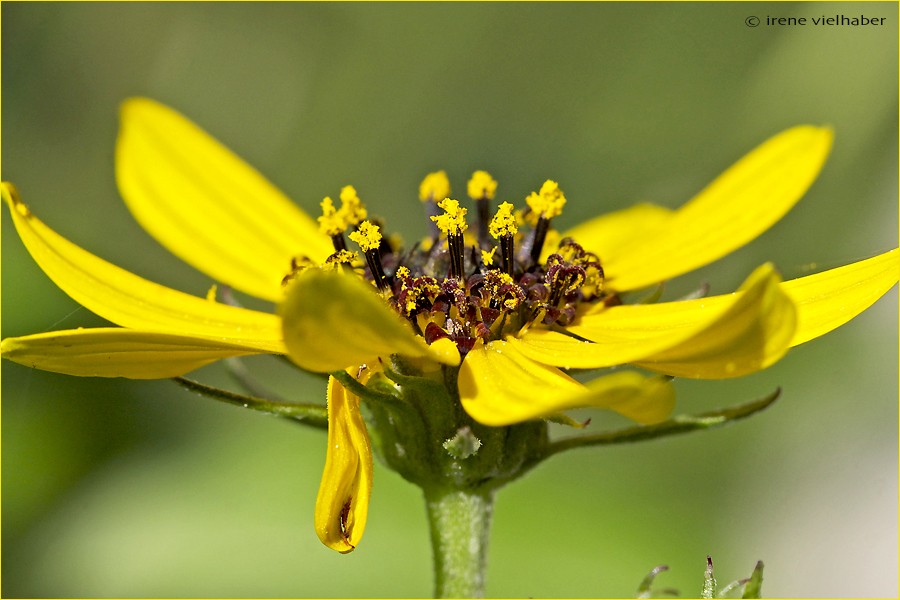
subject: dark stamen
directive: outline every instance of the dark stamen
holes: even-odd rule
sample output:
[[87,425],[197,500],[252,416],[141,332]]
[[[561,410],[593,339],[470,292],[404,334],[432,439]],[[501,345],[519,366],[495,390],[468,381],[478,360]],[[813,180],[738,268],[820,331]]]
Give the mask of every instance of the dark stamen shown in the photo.
[[448,234],[448,249],[450,256],[450,276],[458,281],[462,282],[464,277],[464,267],[465,263],[464,252],[464,242],[462,234]]
[[515,266],[514,257],[515,253],[513,235],[509,234],[507,235],[502,235],[499,239],[503,265],[505,272],[512,277],[514,277]]
[[480,248],[488,248],[491,246],[488,231],[488,227],[490,220],[489,215],[489,200],[485,197],[475,200],[476,207],[478,215],[478,240]]
[[550,223],[550,219],[545,218],[542,214],[538,221],[534,231],[533,244],[530,250],[531,265],[533,265],[538,263],[549,227]]
[[388,281],[383,269],[380,254],[378,247],[370,250],[365,251],[366,260],[370,271],[379,291],[384,292],[388,289],[389,286]]
[[345,240],[342,232],[339,232],[330,236],[334,247],[336,252],[339,252],[347,249]]

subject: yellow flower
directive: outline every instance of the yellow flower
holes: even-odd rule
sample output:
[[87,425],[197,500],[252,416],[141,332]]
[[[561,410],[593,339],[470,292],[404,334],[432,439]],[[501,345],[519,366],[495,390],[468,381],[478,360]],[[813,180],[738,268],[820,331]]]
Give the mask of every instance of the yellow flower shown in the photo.
[[[550,220],[566,201],[556,184],[548,181],[532,199],[538,225],[527,239],[509,222],[512,206],[504,203],[492,232],[500,238],[504,268],[476,273],[463,254],[464,209],[449,199],[441,204],[457,228],[448,250],[441,247],[430,262],[397,252],[368,221],[352,187],[340,195],[356,216],[370,275],[382,293],[348,266],[341,233],[323,222],[322,229],[261,175],[180,114],[145,98],[124,103],[116,152],[116,176],[124,200],[141,225],[171,251],[217,281],[279,305],[277,315],[230,306],[154,284],[98,258],[53,232],[28,210],[11,184],[2,183],[2,193],[23,243],[46,274],[77,302],[121,327],[58,331],[2,340],[2,356],[27,366],[72,375],[146,379],[176,377],[221,358],[257,354],[286,354],[303,369],[328,373],[329,452],[316,506],[316,530],[323,543],[343,553],[354,549],[363,534],[372,479],[372,452],[358,397],[342,383],[362,386],[387,374],[391,356],[399,355],[427,374],[458,366],[458,388],[449,391],[475,421],[494,428],[558,415],[562,410],[590,406],[613,409],[645,425],[664,421],[672,410],[675,397],[668,378],[621,370],[583,385],[562,371],[630,364],[668,376],[717,379],[745,375],[772,365],[791,348],[832,330],[866,309],[899,280],[900,251],[896,250],[853,264],[784,283],[772,265],[758,267],[734,294],[653,305],[620,305],[620,293],[649,286],[709,263],[752,240],[784,215],[814,181],[829,151],[833,134],[827,129],[803,125],[781,133],[755,149],[677,211],[645,204],[594,219],[563,234],[560,248],[543,248]],[[443,200],[449,190],[445,175],[427,190],[427,197]],[[376,275],[384,255],[395,260],[387,274]],[[339,213],[328,200],[323,217],[336,219]],[[513,257],[513,235],[527,248]],[[459,276],[446,276],[451,264]]]

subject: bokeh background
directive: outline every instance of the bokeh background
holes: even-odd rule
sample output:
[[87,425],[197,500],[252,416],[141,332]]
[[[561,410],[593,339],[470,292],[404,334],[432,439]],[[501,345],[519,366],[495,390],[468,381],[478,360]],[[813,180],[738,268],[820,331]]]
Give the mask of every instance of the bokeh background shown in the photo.
[[[559,181],[569,201],[559,227],[644,200],[676,208],[757,143],[796,123],[833,124],[835,148],[817,183],[784,219],[748,246],[703,269],[671,281],[664,298],[675,299],[709,280],[714,294],[732,291],[757,265],[771,259],[788,279],[868,257],[897,246],[898,10],[896,3],[740,3],[468,4],[4,3],[2,7],[3,172],[41,219],[77,244],[146,278],[202,296],[213,282],[169,254],[136,224],[117,195],[113,164],[118,104],[131,95],[147,95],[177,108],[234,149],[308,211],[347,184],[409,241],[427,231],[416,194],[425,173],[446,168],[459,195],[473,169],[487,169],[499,182],[498,201],[521,202],[547,178]],[[554,459],[499,493],[486,591],[493,597],[629,597],[652,566],[669,564],[658,585],[698,595],[707,553],[713,556],[720,585],[748,575],[759,558],[766,562],[764,593],[770,597],[896,597],[898,553],[898,298],[896,289],[844,328],[793,350],[773,368],[736,381],[678,381],[678,412],[694,413],[760,398],[782,385],[783,398],[767,412],[728,428],[633,446],[577,451]],[[2,595],[9,596],[151,597],[216,596],[428,597],[432,580],[424,506],[418,490],[378,464],[365,541],[344,557],[321,547],[312,528],[313,507],[325,453],[325,434],[189,394],[168,381],[80,380],[2,362]],[[27,255],[4,207],[2,218],[3,337],[105,323],[59,291]],[[272,389],[294,400],[324,400],[324,385],[269,356],[245,361]],[[836,15],[886,17],[884,26],[765,26],[765,17]],[[235,388],[219,364],[194,373],[206,383]],[[624,419],[596,411],[591,430],[624,426]],[[764,20],[756,29],[744,24],[749,15]]]

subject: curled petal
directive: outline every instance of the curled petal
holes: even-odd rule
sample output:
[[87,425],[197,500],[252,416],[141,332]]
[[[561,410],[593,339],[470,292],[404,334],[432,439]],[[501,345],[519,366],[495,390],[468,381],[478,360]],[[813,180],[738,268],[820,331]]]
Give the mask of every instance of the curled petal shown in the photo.
[[672,347],[632,363],[650,370],[679,377],[717,379],[742,376],[765,368],[782,358],[789,348],[797,326],[797,310],[792,300],[780,287],[781,279],[772,266],[767,264],[760,267],[747,279],[738,292],[738,299],[712,323],[688,339]]
[[737,292],[728,296],[651,305],[616,306],[580,317],[566,330],[590,341],[583,342],[556,332],[530,330],[522,340],[509,341],[534,360],[569,368],[597,368],[629,363],[670,375],[685,377],[720,378],[740,376],[768,366],[783,356],[796,329],[796,313],[792,300],[779,288],[780,278],[771,265],[763,265],[754,271]]
[[666,420],[674,405],[674,391],[666,379],[655,377],[648,378],[633,372],[622,372],[599,378],[585,385],[579,383],[558,369],[532,360],[518,351],[514,345],[501,341],[494,341],[468,353],[460,369],[458,383],[461,402],[468,414],[481,423],[491,426],[503,426],[550,415],[563,410],[582,407],[608,408],[644,424],[656,423]]
[[320,263],[333,251],[331,241],[320,232],[316,223],[259,173],[190,121],[170,108],[145,98],[132,98],[121,106],[121,124],[116,150],[116,175],[120,192],[134,216],[145,229],[174,254],[213,278],[257,297],[275,301],[281,298],[281,280],[290,271],[292,258],[302,254]]
[[315,529],[320,540],[328,547],[342,553],[352,552],[362,537],[366,522],[368,505],[372,486],[373,463],[370,443],[365,424],[360,413],[360,402],[358,397],[350,393],[333,377],[329,377],[327,392],[328,430],[328,445],[326,463],[317,498],[315,513]]
[[20,200],[14,186],[4,182],[0,188],[3,199],[9,207],[16,229],[29,252],[44,272],[65,292],[76,301],[97,314],[119,325],[133,329],[218,339],[262,352],[284,353],[280,320],[274,315],[221,304],[186,294],[146,280],[99,258],[62,237],[37,219]]
[[51,332],[3,339],[0,351],[3,357],[23,365],[43,370],[70,375],[92,377],[122,377],[134,379],[152,379],[177,377],[221,358],[260,353],[244,346],[213,339],[116,328],[93,328]]
[[689,202],[667,217],[660,210],[648,215],[645,227],[634,222],[627,236],[616,236],[611,242],[599,238],[605,230],[601,221],[593,226],[591,222],[573,231],[579,234],[578,242],[600,256],[609,288],[620,291],[642,288],[710,263],[751,241],[778,221],[803,195],[817,176],[831,148],[833,133],[830,128],[799,126],[776,135],[749,153],[717,178]]
[[310,269],[297,277],[290,285],[284,302],[279,309],[283,322],[284,339],[291,359],[304,369],[320,372],[331,372],[344,369],[349,365],[372,364],[380,357],[397,354],[415,357],[429,357],[444,364],[459,364],[459,352],[442,344],[432,348],[413,332],[411,326],[390,309],[378,295],[374,287],[354,275]]

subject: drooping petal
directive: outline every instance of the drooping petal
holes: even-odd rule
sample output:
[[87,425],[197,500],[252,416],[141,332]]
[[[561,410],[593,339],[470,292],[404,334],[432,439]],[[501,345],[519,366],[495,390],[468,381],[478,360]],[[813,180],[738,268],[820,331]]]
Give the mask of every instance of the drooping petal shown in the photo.
[[263,352],[284,353],[280,319],[274,315],[225,305],[186,294],[146,280],[99,258],[60,236],[36,218],[20,200],[13,185],[2,183],[2,198],[9,206],[16,229],[29,252],[41,268],[63,291],[88,309],[116,324],[133,329],[221,339]]
[[51,372],[88,377],[122,377],[134,379],[151,379],[177,377],[221,358],[260,353],[242,346],[213,339],[116,328],[93,328],[59,331],[3,339],[0,349],[2,357],[23,365]]
[[[648,213],[645,227],[630,219],[626,220],[630,225],[627,236],[614,235],[613,241],[601,239],[605,229],[602,221],[575,229],[577,241],[588,250],[599,253],[609,289],[620,291],[642,288],[710,263],[751,241],[778,221],[803,195],[817,176],[830,150],[833,134],[832,129],[801,125],[778,134],[749,153],[717,178],[689,202],[667,217],[661,212]],[[637,212],[623,217],[639,216]]]
[[352,552],[362,537],[366,522],[368,505],[372,486],[373,464],[370,442],[360,410],[358,397],[350,393],[333,377],[329,377],[327,392],[328,430],[328,444],[326,463],[317,498],[315,513],[315,529],[320,540],[328,547],[342,553]]
[[305,255],[320,263],[334,250],[328,237],[320,233],[316,223],[259,173],[190,121],[170,108],[145,98],[136,98],[125,101],[121,108],[121,124],[116,150],[116,174],[120,192],[137,221],[163,245],[179,257],[216,280],[258,297],[275,301],[281,298],[281,280],[290,270],[292,256]]
[[279,308],[283,323],[284,338],[290,358],[304,369],[320,372],[331,372],[344,369],[349,365],[369,364],[392,354],[400,354],[413,357],[424,356],[445,364],[459,364],[459,352],[454,348],[444,344],[426,345],[422,337],[415,335],[410,325],[389,308],[373,286],[350,274],[310,269],[296,277],[287,290],[285,301]]
[[666,419],[674,406],[674,393],[668,381],[656,377],[648,378],[634,372],[623,372],[603,377],[583,385],[556,368],[536,362],[518,351],[512,344],[497,340],[482,347],[478,347],[468,353],[459,371],[458,384],[461,402],[468,414],[481,423],[491,426],[504,426],[574,408],[585,407],[597,407],[611,409],[644,424],[657,423]]
[[567,368],[597,368],[629,363],[670,375],[709,378],[737,377],[766,367],[783,356],[796,329],[796,313],[792,300],[779,288],[780,277],[769,264],[755,270],[737,293],[712,298],[648,305],[616,306],[580,317],[566,330],[591,342],[583,342],[560,333],[536,330],[527,332],[522,340],[508,340],[523,353],[538,361]]
[[842,325],[865,310],[897,283],[900,278],[900,250],[896,249],[873,258],[783,283],[781,288],[793,299],[798,311],[798,326],[790,345],[796,346],[826,333]]

